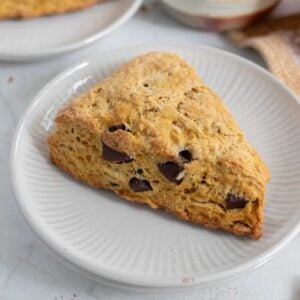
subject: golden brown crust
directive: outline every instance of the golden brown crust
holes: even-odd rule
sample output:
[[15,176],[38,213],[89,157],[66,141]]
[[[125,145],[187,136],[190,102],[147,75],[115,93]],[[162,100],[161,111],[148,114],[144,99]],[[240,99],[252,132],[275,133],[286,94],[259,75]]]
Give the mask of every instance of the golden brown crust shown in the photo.
[[68,0],[64,1],[58,0],[0,0],[0,19],[23,19],[36,17],[44,15],[64,14],[64,13],[83,9],[95,4],[102,0]]
[[[269,175],[267,168],[257,153],[248,143],[227,109],[217,96],[206,86],[191,67],[182,59],[174,54],[159,52],[152,52],[136,58],[123,66],[114,74],[96,86],[88,93],[80,97],[59,113],[56,119],[56,129],[48,140],[51,160],[74,177],[95,187],[110,189],[130,201],[145,203],[154,208],[160,207],[186,220],[212,228],[221,228],[239,235],[249,235],[256,240],[261,234],[265,188]],[[180,174],[182,179],[175,183],[169,180],[160,170],[158,166],[169,161],[179,166],[184,170]],[[130,160],[120,163],[102,158],[104,147],[102,143],[116,151],[127,154]],[[128,182],[134,177],[147,181],[153,189],[141,192],[134,191]],[[244,208],[228,208],[228,195],[246,200]],[[183,161],[179,153],[183,150],[188,150],[192,157],[191,161]],[[122,128],[112,128],[121,124]]]

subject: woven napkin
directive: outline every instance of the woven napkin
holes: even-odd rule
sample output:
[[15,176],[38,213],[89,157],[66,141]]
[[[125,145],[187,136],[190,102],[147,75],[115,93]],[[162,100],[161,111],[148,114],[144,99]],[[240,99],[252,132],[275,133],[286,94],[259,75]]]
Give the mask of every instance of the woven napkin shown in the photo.
[[300,14],[293,15],[269,19],[254,26],[241,30],[233,31],[229,33],[229,37],[237,44],[242,47],[251,47],[257,50],[265,60],[270,71],[282,81],[296,94],[300,97]]

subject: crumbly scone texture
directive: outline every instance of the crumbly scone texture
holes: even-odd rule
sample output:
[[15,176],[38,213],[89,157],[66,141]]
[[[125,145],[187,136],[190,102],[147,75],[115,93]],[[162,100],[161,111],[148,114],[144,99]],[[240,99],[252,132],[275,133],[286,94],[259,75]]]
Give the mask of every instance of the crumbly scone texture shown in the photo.
[[92,186],[111,190],[130,201],[145,203],[154,208],[163,208],[183,219],[212,228],[219,228],[232,232],[237,235],[248,235],[257,240],[262,235],[263,209],[266,184],[269,179],[268,169],[253,147],[249,144],[228,110],[217,95],[199,78],[194,69],[181,58],[175,54],[163,52],[151,52],[135,58],[123,66],[112,75],[78,98],[56,116],[56,128],[48,140],[51,160],[65,171],[77,179],[85,182]]
[[61,14],[72,11],[83,9],[96,3],[102,1],[96,0],[0,0],[0,19],[26,18],[31,18],[46,15]]

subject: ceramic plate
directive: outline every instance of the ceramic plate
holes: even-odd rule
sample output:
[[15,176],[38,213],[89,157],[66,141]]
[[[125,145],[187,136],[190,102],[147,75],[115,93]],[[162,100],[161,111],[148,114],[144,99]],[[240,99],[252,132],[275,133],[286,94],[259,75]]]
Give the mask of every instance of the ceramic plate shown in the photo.
[[111,0],[104,3],[100,3],[84,10],[56,16],[48,16],[25,20],[10,20],[0,21],[0,35],[1,39],[0,48],[0,60],[20,61],[35,60],[49,57],[58,54],[60,54],[83,47],[92,43],[105,36],[124,23],[133,16],[141,4],[142,0]]
[[[50,82],[36,97],[25,113],[17,130],[13,145],[11,159],[12,182],[18,204],[25,217],[39,237],[52,249],[76,268],[82,270],[94,278],[103,279],[125,286],[143,289],[171,290],[186,289],[211,285],[234,278],[256,268],[267,261],[295,235],[299,229],[300,211],[300,111],[298,101],[283,85],[267,72],[254,64],[234,55],[215,49],[204,47],[161,45],[147,45],[113,51],[85,61],[67,70]],[[267,188],[265,215],[264,234],[260,240],[254,241],[248,238],[237,237],[221,231],[207,229],[184,222],[162,211],[127,202],[110,192],[91,188],[74,180],[49,162],[46,139],[53,128],[53,120],[57,112],[74,97],[88,90],[97,82],[109,75],[122,64],[137,55],[145,53],[151,50],[171,50],[181,55],[194,66],[206,83],[222,97],[248,138],[262,156],[269,167],[272,179]]]

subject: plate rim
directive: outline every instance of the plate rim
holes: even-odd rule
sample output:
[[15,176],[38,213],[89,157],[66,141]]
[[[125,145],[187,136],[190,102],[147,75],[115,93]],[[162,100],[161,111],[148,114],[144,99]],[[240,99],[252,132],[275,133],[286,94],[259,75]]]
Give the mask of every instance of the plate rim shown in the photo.
[[[232,267],[227,270],[205,276],[205,280],[193,276],[194,281],[187,283],[181,283],[169,277],[166,282],[160,282],[161,278],[155,281],[153,277],[137,280],[136,276],[129,279],[117,274],[109,272],[104,268],[99,273],[86,268],[83,264],[76,261],[76,257],[70,256],[70,253],[62,251],[49,236],[46,239],[41,229],[37,227],[33,220],[29,211],[26,207],[26,201],[22,200],[21,192],[18,185],[16,172],[17,172],[16,160],[19,141],[28,117],[33,109],[42,101],[43,95],[67,76],[73,72],[90,64],[95,60],[100,60],[99,55],[95,55],[87,58],[65,69],[47,83],[37,94],[29,104],[21,116],[12,141],[10,155],[10,175],[13,193],[18,208],[21,213],[34,232],[45,245],[65,260],[67,266],[73,265],[76,268],[72,268],[89,277],[88,273],[92,274],[93,279],[99,278],[100,283],[103,279],[119,283],[124,287],[128,286],[131,289],[169,291],[187,290],[211,286],[229,281],[256,269],[264,264],[274,257],[278,252],[300,232],[300,218],[286,236],[265,250],[259,255],[237,266]],[[296,95],[291,91],[273,75],[263,68],[253,62],[237,55],[224,50],[208,46],[188,44],[164,43],[156,44],[149,43],[145,44],[140,44],[119,48],[109,51],[103,51],[101,57],[122,51],[128,51],[133,48],[145,49],[145,52],[153,50],[157,48],[174,49],[178,48],[187,50],[191,48],[201,50],[214,52],[231,58],[242,64],[246,65],[267,77],[282,88],[298,106],[300,109],[300,102]]]
[[[48,48],[40,50],[36,50],[31,53],[21,54],[12,54],[8,51],[0,51],[0,61],[14,61],[21,62],[42,60],[42,59],[74,51],[83,48],[92,44],[104,37],[108,35],[116,29],[123,25],[133,17],[138,10],[144,0],[129,0],[132,2],[119,18],[117,18],[111,23],[103,29],[93,34],[74,42],[69,43],[64,46],[60,46],[52,48]],[[94,7],[90,7],[87,9],[91,9]],[[62,18],[65,15],[61,15]]]

